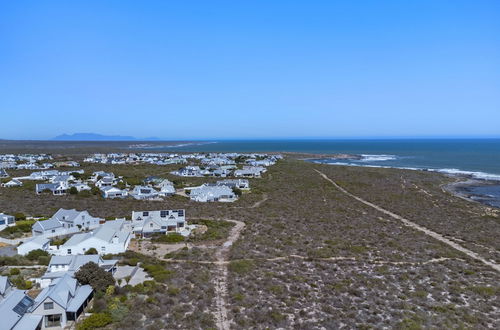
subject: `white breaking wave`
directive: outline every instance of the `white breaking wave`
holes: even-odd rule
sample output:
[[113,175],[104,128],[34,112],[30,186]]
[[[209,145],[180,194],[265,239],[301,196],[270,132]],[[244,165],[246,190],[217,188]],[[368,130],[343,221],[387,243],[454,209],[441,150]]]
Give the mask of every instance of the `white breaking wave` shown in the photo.
[[452,169],[448,169],[444,168],[446,169],[428,169],[429,171],[433,171],[447,174],[458,175],[465,175],[470,176],[477,179],[487,180],[491,180],[500,181],[500,175],[482,172],[474,171],[466,171],[458,169],[450,168]]
[[164,148],[179,148],[191,146],[198,146],[211,144],[218,143],[216,142],[198,142],[196,143],[188,143],[173,145],[161,146]]
[[381,161],[396,160],[398,156],[394,155],[387,155],[381,154],[377,155],[367,154],[361,154],[362,158],[363,157],[360,161],[364,162]]
[[392,168],[409,170],[426,171],[430,171],[435,172],[452,175],[464,175],[469,176],[475,179],[484,180],[500,181],[500,175],[482,172],[472,171],[467,171],[456,169],[442,169],[420,168],[409,167],[395,166],[389,166],[377,165],[365,164],[346,162],[333,162],[329,163],[320,161],[315,161],[315,163],[322,164],[332,165],[347,166],[366,167],[377,168]]

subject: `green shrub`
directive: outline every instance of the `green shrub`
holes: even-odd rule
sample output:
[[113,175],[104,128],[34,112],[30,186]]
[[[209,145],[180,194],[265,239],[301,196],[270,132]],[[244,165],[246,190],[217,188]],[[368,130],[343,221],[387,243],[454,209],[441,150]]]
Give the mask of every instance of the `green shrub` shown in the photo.
[[167,233],[169,234],[164,235],[166,234],[155,235],[152,239],[153,242],[170,244],[183,242],[184,238],[181,234],[177,233]]
[[98,251],[94,248],[93,247],[89,249],[85,252],[85,255],[97,255],[98,253]]
[[11,268],[10,271],[10,275],[19,275],[20,273],[20,269],[18,268]]
[[91,330],[96,328],[100,328],[112,323],[112,318],[109,314],[103,313],[96,313],[91,315],[85,319],[78,325],[77,326],[77,330]]
[[108,272],[99,267],[96,263],[90,262],[81,267],[75,274],[75,278],[82,284],[89,284],[95,291],[99,292],[103,292],[110,286],[114,285],[115,281],[111,273]]
[[154,264],[145,264],[143,267],[146,272],[155,279],[155,281],[159,282],[163,282],[170,278],[173,274],[173,271],[167,270],[164,265]]
[[78,193],[78,191],[76,187],[71,187],[69,190],[69,194],[73,195],[77,195]]
[[244,274],[250,272],[255,266],[252,260],[236,260],[235,261],[231,261],[229,264],[229,270],[236,273],[240,274]]
[[49,253],[45,251],[40,249],[36,249],[29,252],[26,256],[26,258],[32,261],[33,261],[39,260],[39,258],[44,256],[48,257],[49,255]]
[[21,220],[26,220],[26,216],[23,213],[19,212],[20,213],[15,213],[14,216],[16,221]]
[[206,220],[198,220],[191,222],[194,224],[198,224],[207,226],[207,231],[201,235],[197,235],[190,237],[190,240],[196,241],[213,240],[218,240],[226,238],[229,234],[230,229],[234,226],[234,223],[226,221]]

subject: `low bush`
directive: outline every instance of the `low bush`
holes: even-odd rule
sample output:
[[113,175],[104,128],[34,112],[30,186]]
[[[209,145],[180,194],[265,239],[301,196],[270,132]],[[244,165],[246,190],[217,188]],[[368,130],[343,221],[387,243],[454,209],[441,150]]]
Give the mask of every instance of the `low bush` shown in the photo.
[[109,314],[103,313],[95,313],[85,319],[77,326],[77,330],[89,330],[97,328],[101,328],[111,323],[112,323],[112,318]]
[[231,261],[229,264],[229,270],[236,273],[241,274],[245,274],[251,271],[255,266],[252,260],[236,260],[235,261]]
[[164,235],[166,234],[155,235],[152,239],[153,242],[160,243],[165,243],[170,244],[183,242],[185,238],[181,234],[177,233],[171,233]]

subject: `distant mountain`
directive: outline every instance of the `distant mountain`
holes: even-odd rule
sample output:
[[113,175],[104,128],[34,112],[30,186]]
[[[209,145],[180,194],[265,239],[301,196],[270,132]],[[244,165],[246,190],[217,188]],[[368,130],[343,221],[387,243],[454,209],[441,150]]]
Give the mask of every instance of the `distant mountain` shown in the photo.
[[155,137],[143,138],[143,139],[130,136],[110,135],[104,135],[93,133],[75,133],[73,134],[63,134],[55,137],[51,140],[60,141],[157,141],[161,139]]

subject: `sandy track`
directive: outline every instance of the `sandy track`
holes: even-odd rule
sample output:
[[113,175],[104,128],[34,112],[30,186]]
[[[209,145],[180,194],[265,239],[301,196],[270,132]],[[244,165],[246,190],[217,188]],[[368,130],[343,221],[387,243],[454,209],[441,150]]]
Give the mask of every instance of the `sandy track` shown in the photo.
[[241,232],[245,228],[245,223],[237,220],[223,219],[227,221],[235,223],[235,225],[231,230],[228,238],[219,249],[215,252],[216,260],[215,264],[217,268],[214,280],[215,282],[215,291],[216,309],[214,313],[216,320],[217,328],[221,330],[230,330],[230,324],[227,313],[228,305],[227,297],[228,265],[228,253],[230,248],[239,237]]
[[434,238],[463,253],[470,257],[483,263],[489,266],[498,272],[500,272],[500,265],[497,264],[491,261],[487,260],[476,253],[462,246],[451,240],[446,238],[442,235],[426,228],[381,207],[365,200],[349,192],[337,184],[331,179],[319,170],[314,170],[317,172],[326,180],[333,184],[338,190],[362,203],[375,209],[395,219],[401,221],[405,225],[412,228],[422,232],[429,236]]

